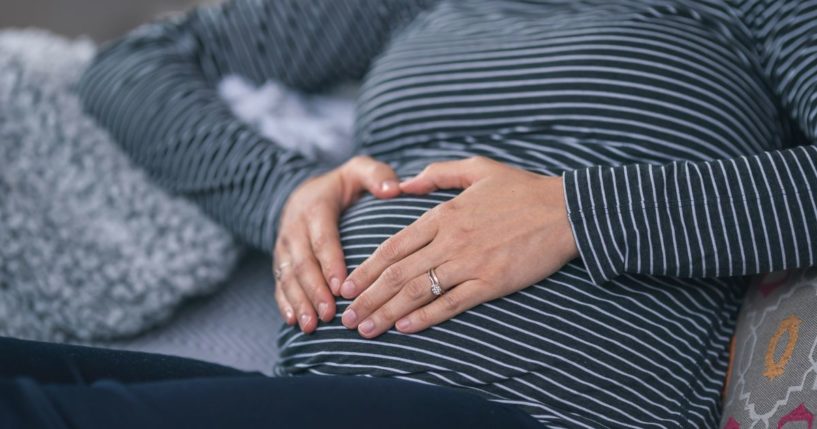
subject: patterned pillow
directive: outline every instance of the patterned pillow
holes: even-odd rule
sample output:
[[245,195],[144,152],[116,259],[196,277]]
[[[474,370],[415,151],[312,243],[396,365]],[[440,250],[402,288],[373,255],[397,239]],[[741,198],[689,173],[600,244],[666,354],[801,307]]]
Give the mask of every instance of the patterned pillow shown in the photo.
[[817,411],[817,267],[768,274],[757,279],[748,291],[740,314],[731,352],[730,372],[727,378],[721,427],[725,429],[771,428],[784,429],[812,429]]

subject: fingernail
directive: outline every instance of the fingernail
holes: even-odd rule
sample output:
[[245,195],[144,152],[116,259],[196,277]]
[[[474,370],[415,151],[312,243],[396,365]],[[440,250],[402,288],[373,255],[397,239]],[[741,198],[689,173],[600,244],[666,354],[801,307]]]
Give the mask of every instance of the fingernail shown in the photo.
[[381,190],[385,192],[386,192],[397,187],[398,183],[396,181],[392,180],[388,180],[381,183]]
[[286,309],[285,315],[286,313],[286,319],[287,323],[291,323],[291,322],[293,319],[293,311],[290,309]]
[[306,327],[311,318],[310,316],[306,314],[302,314],[300,317],[301,327],[302,329]]
[[341,287],[341,295],[346,298],[351,298],[355,292],[355,287],[354,283],[350,280],[346,280]]
[[367,334],[373,331],[374,327],[374,322],[370,319],[366,320],[360,324],[359,329],[361,333],[366,334]]
[[400,330],[406,330],[410,327],[411,323],[412,322],[408,319],[401,319],[397,322],[396,323],[396,327]]
[[357,316],[354,310],[350,308],[349,308],[343,313],[342,320],[343,324],[348,327],[353,327],[357,319]]
[[340,280],[336,277],[331,277],[330,280],[330,288],[332,291],[333,295],[338,295],[340,292]]
[[326,313],[327,311],[328,304],[324,302],[320,302],[318,306],[319,317],[324,318],[328,315]]

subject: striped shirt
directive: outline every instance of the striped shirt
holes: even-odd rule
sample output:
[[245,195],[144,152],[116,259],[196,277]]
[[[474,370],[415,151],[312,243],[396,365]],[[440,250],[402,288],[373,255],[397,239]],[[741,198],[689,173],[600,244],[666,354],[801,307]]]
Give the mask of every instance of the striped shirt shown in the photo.
[[[203,210],[257,248],[272,249],[277,217],[290,191],[308,177],[330,168],[281,148],[234,118],[216,93],[217,82],[226,75],[239,74],[258,83],[273,78],[301,91],[318,92],[347,79],[363,79],[357,105],[356,140],[359,151],[390,163],[401,177],[415,175],[430,162],[482,155],[541,174],[563,175],[569,216],[581,256],[556,273],[519,292],[479,306],[422,333],[405,335],[393,330],[367,341],[334,320],[306,336],[293,327],[282,328],[276,373],[390,377],[473,390],[494,401],[517,405],[549,427],[716,427],[720,393],[727,362],[727,347],[748,275],[815,264],[817,161],[817,138],[817,1],[711,0],[472,0],[466,1],[240,0],[142,27],[102,50],[78,87],[86,108],[158,183],[199,203]],[[425,196],[403,196],[383,202],[366,195],[340,218],[341,239],[349,270],[358,266],[385,239],[458,192],[442,191]],[[339,315],[350,302],[338,300]]]

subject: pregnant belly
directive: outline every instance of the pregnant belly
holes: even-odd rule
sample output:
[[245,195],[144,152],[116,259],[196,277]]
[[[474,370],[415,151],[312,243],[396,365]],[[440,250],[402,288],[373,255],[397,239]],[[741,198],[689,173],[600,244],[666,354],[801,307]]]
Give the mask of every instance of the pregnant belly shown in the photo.
[[[623,277],[600,287],[592,285],[579,259],[551,276],[517,293],[480,305],[446,322],[416,334],[404,335],[393,329],[374,339],[365,339],[340,324],[340,316],[351,301],[339,299],[337,317],[330,323],[321,324],[313,334],[305,335],[296,328],[285,326],[279,335],[280,358],[275,369],[278,375],[312,374],[393,377],[425,383],[470,389],[494,400],[517,405],[542,420],[598,408],[604,424],[640,425],[646,422],[672,422],[682,418],[690,402],[699,414],[715,411],[721,374],[725,371],[727,339],[736,313],[741,284],[692,280],[673,280],[644,277]],[[455,196],[456,192],[438,192],[425,196],[403,196],[390,200],[378,200],[366,195],[341,217],[340,231],[348,268],[352,270],[371,254],[379,244],[436,205]],[[468,154],[441,147],[426,148],[425,158],[407,155],[393,165],[401,177],[415,174],[430,160]],[[506,154],[500,159],[511,163],[514,156]],[[553,168],[551,163],[542,163],[541,169]]]

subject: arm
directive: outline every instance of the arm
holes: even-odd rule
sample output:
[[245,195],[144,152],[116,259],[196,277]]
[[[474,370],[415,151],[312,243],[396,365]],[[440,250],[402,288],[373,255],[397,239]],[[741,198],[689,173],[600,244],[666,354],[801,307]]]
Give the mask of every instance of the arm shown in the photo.
[[316,0],[306,5],[300,0],[238,0],[220,6],[197,9],[180,19],[155,23],[141,27],[101,52],[80,81],[79,90],[86,110],[108,129],[125,150],[161,185],[170,190],[187,196],[199,204],[208,214],[255,247],[270,251],[275,240],[275,220],[290,191],[306,178],[326,168],[278,147],[235,119],[218,95],[216,85],[223,75],[238,73],[258,83],[273,78],[302,91],[318,91],[341,80],[361,77],[373,57],[382,50],[392,33],[433,1],[416,0],[412,1]]
[[[640,273],[681,277],[709,277],[747,275],[816,264],[815,247],[817,239],[817,146],[811,145],[732,159],[707,162],[677,162],[666,165],[631,165],[613,168],[597,167],[569,172],[564,175],[566,202],[579,251],[594,281],[600,284],[622,273]],[[817,143],[817,0],[802,2],[779,2],[777,9],[747,18],[759,44],[768,77],[783,106],[811,143]]]

